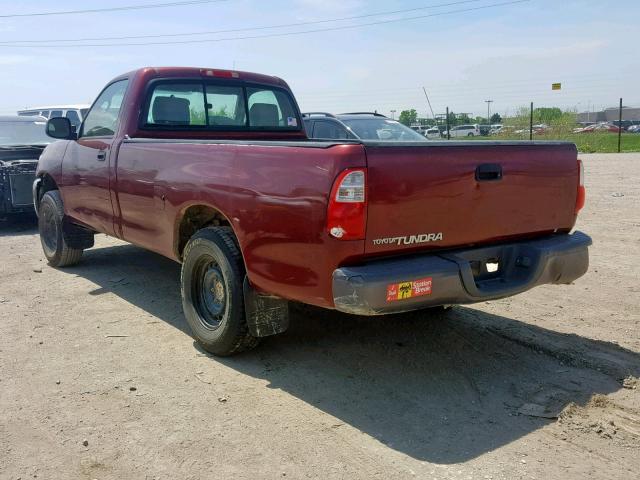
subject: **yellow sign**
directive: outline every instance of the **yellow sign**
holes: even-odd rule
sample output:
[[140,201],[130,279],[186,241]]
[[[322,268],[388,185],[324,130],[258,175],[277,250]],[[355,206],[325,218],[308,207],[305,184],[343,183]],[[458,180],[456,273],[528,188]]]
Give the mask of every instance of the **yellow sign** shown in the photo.
[[399,284],[399,288],[398,299],[402,299],[409,298],[412,296],[412,282],[403,282]]
[[561,90],[561,83],[552,83],[552,90]]

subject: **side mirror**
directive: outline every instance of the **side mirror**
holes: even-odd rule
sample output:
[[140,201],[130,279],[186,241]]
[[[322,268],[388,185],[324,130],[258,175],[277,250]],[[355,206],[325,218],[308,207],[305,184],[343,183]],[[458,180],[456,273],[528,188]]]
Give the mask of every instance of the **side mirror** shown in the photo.
[[51,137],[57,139],[62,139],[73,140],[77,139],[77,135],[68,118],[60,117],[56,117],[49,119],[46,125],[46,134]]

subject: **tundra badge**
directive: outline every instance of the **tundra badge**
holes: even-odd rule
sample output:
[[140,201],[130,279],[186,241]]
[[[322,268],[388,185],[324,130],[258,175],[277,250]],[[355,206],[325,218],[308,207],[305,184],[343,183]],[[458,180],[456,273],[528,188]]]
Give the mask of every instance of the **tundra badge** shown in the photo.
[[436,241],[440,241],[443,239],[443,235],[442,231],[437,233],[432,233],[415,235],[384,238],[374,239],[373,242],[374,245],[385,245],[389,244],[402,245],[407,245],[431,242]]

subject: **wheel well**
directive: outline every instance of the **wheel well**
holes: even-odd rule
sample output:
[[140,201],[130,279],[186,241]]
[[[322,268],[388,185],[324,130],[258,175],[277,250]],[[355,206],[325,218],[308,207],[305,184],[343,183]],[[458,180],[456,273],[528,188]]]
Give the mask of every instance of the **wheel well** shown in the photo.
[[42,181],[38,190],[38,202],[46,192],[54,190],[58,190],[58,187],[54,179],[50,175],[46,173],[41,177]]
[[211,226],[230,226],[230,223],[224,215],[213,207],[202,205],[194,205],[187,208],[183,214],[178,225],[175,246],[178,258],[182,258],[182,254],[185,247],[190,238],[200,229]]

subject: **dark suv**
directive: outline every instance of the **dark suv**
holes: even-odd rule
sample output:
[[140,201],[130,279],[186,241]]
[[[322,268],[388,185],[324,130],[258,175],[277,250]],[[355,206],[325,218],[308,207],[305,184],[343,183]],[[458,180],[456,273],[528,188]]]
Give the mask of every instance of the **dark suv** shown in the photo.
[[343,139],[389,141],[428,141],[425,137],[402,124],[379,113],[359,112],[334,115],[329,113],[320,112],[303,113],[303,120],[308,137],[315,139]]

